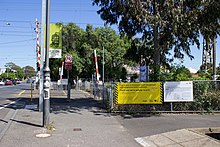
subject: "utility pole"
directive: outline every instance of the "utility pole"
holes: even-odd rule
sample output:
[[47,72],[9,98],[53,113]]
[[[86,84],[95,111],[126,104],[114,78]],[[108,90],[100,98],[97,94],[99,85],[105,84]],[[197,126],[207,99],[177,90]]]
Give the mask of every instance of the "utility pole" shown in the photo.
[[44,82],[44,78],[43,71],[44,67],[45,55],[45,50],[44,50],[45,48],[44,43],[45,39],[44,34],[44,29],[46,21],[46,0],[42,0],[42,8],[41,29],[41,37],[40,35],[41,39],[41,46],[40,51],[41,55],[40,60],[40,74],[39,78],[40,76],[39,85],[39,112],[43,112],[43,106],[44,92],[43,94],[44,90],[43,84]]
[[44,127],[48,126],[49,122],[50,105],[50,77],[49,60],[49,50],[50,34],[50,4],[50,0],[46,0],[46,42],[45,59],[45,63],[43,72],[44,72],[44,96],[43,105],[44,105],[43,112],[43,125]]
[[216,80],[216,39],[214,36],[213,41],[213,80]]
[[103,80],[102,78],[103,82],[103,97],[102,95],[103,99],[103,103],[104,101],[104,97],[105,93],[104,86],[104,79],[105,73],[104,66],[105,68],[104,63],[105,65],[104,58],[104,46],[102,46],[103,48],[103,75],[102,76]]
[[211,38],[207,37],[203,39],[203,50],[202,59],[202,63],[203,69],[202,67],[203,72],[207,73],[209,69],[208,67],[211,67],[208,65],[212,65],[213,67],[213,58],[212,60],[213,54],[212,56],[213,52],[213,47],[211,47],[210,40],[210,39]]

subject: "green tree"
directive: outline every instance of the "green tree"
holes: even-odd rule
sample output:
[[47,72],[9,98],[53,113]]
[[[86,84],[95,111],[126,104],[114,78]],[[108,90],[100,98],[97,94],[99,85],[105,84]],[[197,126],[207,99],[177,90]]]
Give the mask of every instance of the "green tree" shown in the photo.
[[26,78],[30,78],[36,75],[35,69],[31,66],[26,66],[21,69],[24,71],[25,78],[24,76],[25,80]]
[[[130,47],[131,43],[130,39],[125,35],[121,35],[117,34],[114,30],[107,26],[95,28],[91,25],[87,25],[86,29],[84,30],[80,28],[74,23],[70,23],[66,25],[62,25],[62,43],[63,41],[62,48],[62,59],[50,59],[51,79],[56,81],[59,77],[59,68],[65,59],[65,55],[72,55],[73,61],[72,69],[70,72],[70,77],[75,78],[78,76],[85,78],[91,78],[91,75],[95,73],[94,54],[94,50],[96,50],[98,58],[99,73],[102,75],[103,67],[102,65],[103,61],[103,51],[104,49],[105,76],[106,80],[109,79],[125,79],[126,74],[124,68],[123,70],[123,65],[129,62],[124,58],[125,54]],[[68,71],[64,70],[64,79],[67,75],[67,72]]]
[[104,27],[94,28],[90,25],[88,25],[85,32],[84,36],[84,40],[82,45],[81,52],[80,52],[83,58],[84,56],[85,61],[85,65],[88,65],[87,68],[84,68],[84,73],[86,73],[89,75],[95,73],[95,65],[93,59],[93,54],[95,49],[97,52],[98,60],[99,72],[102,76],[103,66],[103,50],[104,52],[105,74],[105,78],[108,79],[116,79],[125,78],[123,70],[123,65],[126,64],[126,59],[125,61],[124,56],[128,48],[130,48],[130,40],[125,36],[121,36],[117,34],[114,30],[107,26]]
[[6,63],[5,67],[9,68],[11,70],[15,70],[16,71],[21,70],[21,67],[12,62],[8,62],[10,63]]
[[[198,47],[199,45],[198,37],[201,29],[210,25],[210,23],[215,22],[219,20],[219,7],[214,6],[212,10],[210,6],[215,4],[219,5],[217,0],[203,1],[189,1],[179,0],[175,1],[171,0],[164,0],[160,1],[156,0],[120,0],[122,1],[114,0],[110,1],[106,0],[93,0],[93,4],[100,6],[100,10],[98,12],[103,20],[110,24],[118,24],[120,32],[125,32],[128,36],[132,37],[136,35],[150,36],[153,41],[153,52],[154,74],[159,76],[159,70],[161,61],[161,57],[164,58],[163,54],[167,54],[169,50],[174,49],[174,58],[184,58],[185,53],[191,60],[194,57],[191,54],[190,45],[196,43]],[[216,11],[215,13],[207,24],[198,19],[202,17],[202,16],[206,16],[212,11]],[[214,23],[212,29],[207,30],[210,34],[215,34],[219,31],[215,30],[217,29],[219,24]]]
[[161,80],[166,81],[183,81],[190,80],[192,78],[192,74],[191,74],[189,69],[182,65],[172,65],[169,69],[162,73],[161,78]]
[[[51,80],[58,80],[59,78],[59,67],[61,67],[63,61],[64,63],[65,59],[65,56],[68,55],[72,55],[73,59],[73,65],[72,70],[70,73],[71,77],[74,77],[78,75],[82,72],[83,64],[83,59],[81,59],[78,51],[80,47],[80,45],[84,31],[73,23],[69,23],[66,25],[65,25],[61,23],[57,23],[57,25],[62,25],[62,58],[60,59],[50,59],[50,64],[49,62],[51,73]],[[56,43],[58,38],[55,36],[54,35],[54,40],[53,47],[55,47],[56,48],[58,44]],[[64,70],[64,75],[65,79],[67,77],[67,73],[65,69]]]
[[6,66],[6,77],[4,78],[13,79],[17,79],[15,78],[21,79],[25,76],[24,73],[23,69],[19,66],[12,62],[8,62],[10,63],[6,63],[5,68]]

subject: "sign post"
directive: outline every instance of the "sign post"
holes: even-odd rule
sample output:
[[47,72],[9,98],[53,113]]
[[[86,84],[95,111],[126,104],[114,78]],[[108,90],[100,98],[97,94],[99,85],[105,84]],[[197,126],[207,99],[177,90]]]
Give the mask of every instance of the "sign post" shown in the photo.
[[65,69],[67,70],[67,74],[68,78],[67,76],[68,80],[68,86],[67,87],[68,91],[67,96],[67,100],[70,101],[70,92],[71,88],[69,75],[69,71],[72,70],[72,56],[70,55],[66,55],[65,58]]
[[45,59],[45,63],[43,72],[44,78],[44,82],[43,87],[44,91],[43,108],[43,126],[45,127],[49,125],[49,121],[50,105],[50,77],[49,60],[49,39],[50,35],[49,32],[50,28],[49,24],[50,12],[50,0],[47,0],[46,3],[46,34],[46,42]]

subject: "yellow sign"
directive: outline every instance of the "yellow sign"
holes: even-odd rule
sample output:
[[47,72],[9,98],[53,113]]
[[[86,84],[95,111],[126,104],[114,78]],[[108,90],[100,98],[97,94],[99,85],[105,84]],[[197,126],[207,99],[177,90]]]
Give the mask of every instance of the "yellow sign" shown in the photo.
[[145,82],[143,83],[120,83],[116,84],[116,89],[115,93],[118,105],[119,104],[162,104],[162,95],[163,97],[162,90],[162,83],[160,82]]
[[62,49],[62,33],[61,29],[62,31],[62,27],[61,25],[51,24],[50,25],[50,48],[58,49]]
[[[62,26],[60,25],[54,24],[50,24],[50,35],[49,48],[52,49],[62,49]],[[45,40],[46,42],[46,27],[44,27],[44,29],[45,35],[44,33]],[[46,46],[46,43],[45,44]]]

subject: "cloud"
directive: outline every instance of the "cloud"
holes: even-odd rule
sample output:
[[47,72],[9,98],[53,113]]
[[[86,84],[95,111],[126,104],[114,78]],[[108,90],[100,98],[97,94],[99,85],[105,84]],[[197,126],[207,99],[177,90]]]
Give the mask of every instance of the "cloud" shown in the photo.
[[197,73],[197,70],[191,67],[187,68],[189,69],[191,73]]

